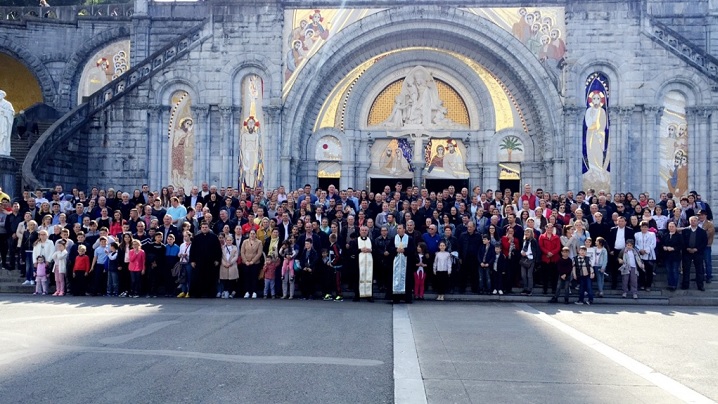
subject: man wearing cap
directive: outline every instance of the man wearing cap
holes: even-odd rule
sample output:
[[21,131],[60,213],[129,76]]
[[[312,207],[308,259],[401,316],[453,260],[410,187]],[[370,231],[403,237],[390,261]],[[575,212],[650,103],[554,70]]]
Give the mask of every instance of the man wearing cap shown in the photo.
[[699,221],[698,225],[707,233],[707,244],[704,250],[705,278],[706,283],[712,283],[712,245],[715,234],[715,228],[713,223],[708,218],[708,212],[705,210],[699,210],[698,215]]
[[682,263],[683,273],[681,289],[686,290],[689,288],[691,262],[695,266],[696,274],[696,283],[699,291],[705,291],[704,286],[704,251],[707,246],[708,239],[706,231],[698,226],[699,220],[695,215],[689,218],[690,226],[682,231],[683,239],[683,261]]

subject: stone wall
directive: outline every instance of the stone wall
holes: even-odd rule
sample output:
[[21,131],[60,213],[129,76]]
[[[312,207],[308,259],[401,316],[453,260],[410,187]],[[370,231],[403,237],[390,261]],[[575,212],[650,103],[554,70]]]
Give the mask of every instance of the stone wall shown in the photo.
[[[238,128],[248,111],[241,111],[239,83],[246,74],[258,74],[264,79],[266,116],[262,129],[269,142],[267,185],[315,183],[316,166],[304,157],[311,133],[295,133],[289,106],[282,99],[284,5],[305,7],[302,1],[277,0],[260,2],[202,3],[189,6],[152,4],[148,17],[138,16],[131,21],[78,22],[74,25],[35,23],[24,26],[0,24],[0,37],[17,35],[16,48],[26,48],[50,79],[56,98],[66,93],[73,83],[67,72],[71,55],[80,60],[82,45],[120,26],[129,26],[134,58],[141,59],[208,16],[204,31],[209,37],[202,45],[136,89],[91,124],[87,133],[79,133],[57,157],[58,175],[44,178],[51,182],[127,188],[146,181],[156,187],[167,183],[167,125],[171,92],[182,89],[192,94],[198,142],[195,178],[217,184],[235,186],[238,164]],[[581,126],[585,109],[584,88],[587,75],[597,71],[604,73],[611,82],[611,138],[612,182],[614,191],[648,190],[655,195],[658,191],[656,127],[665,93],[671,90],[683,92],[688,100],[692,139],[691,186],[712,199],[718,198],[718,167],[710,157],[718,152],[718,120],[714,114],[718,99],[710,89],[715,83],[651,38],[649,16],[669,25],[699,47],[712,51],[718,44],[711,38],[718,25],[708,0],[670,1],[666,0],[596,1],[552,1],[551,5],[565,5],[569,50],[565,83],[558,107],[556,125],[549,133],[530,133],[556,148],[547,154],[551,159],[526,162],[527,166],[548,171],[553,182],[536,173],[529,179],[539,186],[553,187],[565,180],[569,189],[581,188]],[[365,37],[381,27],[397,23],[398,15],[387,12],[385,20],[372,20],[372,26],[361,24],[348,45],[357,46],[357,52],[347,55],[343,65],[312,78],[316,83],[303,83],[295,87],[297,92],[310,85],[327,86],[353,64],[366,60],[372,52]],[[366,181],[366,161],[361,160],[365,134],[350,129],[346,136],[351,147],[345,148],[354,164],[346,164],[342,180]],[[492,133],[470,134],[476,157],[472,164],[481,174],[472,175],[472,185],[495,187],[495,167],[481,165]],[[418,13],[437,14],[461,27],[459,13],[447,2],[416,2],[380,0],[372,4],[385,7],[432,3],[412,9]],[[510,81],[506,84],[523,97],[524,108],[534,108],[536,119],[545,124],[549,111],[541,111],[538,94],[527,94],[529,87]],[[416,38],[402,38],[399,32],[390,46],[407,46],[416,42]],[[313,105],[297,118],[313,122],[318,108]],[[73,149],[92,144],[86,163]],[[344,50],[336,44],[327,48],[327,57]],[[341,1],[311,2],[319,6],[341,6]],[[427,45],[446,46],[426,36]],[[281,145],[290,138],[287,154],[281,151]],[[320,105],[324,99],[302,100]],[[519,6],[525,3],[505,1],[506,5]],[[558,90],[547,87],[540,91],[554,92]],[[38,37],[53,38],[47,41],[37,41]],[[475,5],[457,1],[459,6]],[[450,49],[461,49],[460,43]]]

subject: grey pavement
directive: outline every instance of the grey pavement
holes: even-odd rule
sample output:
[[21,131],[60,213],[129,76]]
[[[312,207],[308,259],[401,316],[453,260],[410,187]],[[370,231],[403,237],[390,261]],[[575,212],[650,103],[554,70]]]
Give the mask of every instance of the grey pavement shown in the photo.
[[418,403],[425,397],[428,403],[521,402],[550,403],[673,403],[688,400],[681,392],[702,394],[695,402],[712,402],[718,398],[718,309],[709,307],[672,308],[663,306],[588,306],[490,302],[418,302],[412,305],[398,305],[344,302],[189,299],[44,298],[22,295],[0,295],[0,403],[150,402],[155,403],[273,402],[284,403]]
[[21,296],[1,296],[0,304],[0,401],[7,403],[36,402],[40,403],[129,402],[173,403],[178,402],[278,402],[388,403],[393,401],[392,322],[392,306],[376,303],[353,304],[349,302],[163,299],[132,300],[105,298],[34,299]]
[[688,397],[678,398],[618,363],[530,313],[537,310],[605,344],[714,400],[718,398],[718,390],[714,382],[718,377],[716,341],[716,322],[718,311],[714,308],[697,308],[681,309],[659,308],[533,305],[449,303],[411,306],[409,310],[422,374],[429,403],[511,402],[562,403],[668,403],[681,402]]

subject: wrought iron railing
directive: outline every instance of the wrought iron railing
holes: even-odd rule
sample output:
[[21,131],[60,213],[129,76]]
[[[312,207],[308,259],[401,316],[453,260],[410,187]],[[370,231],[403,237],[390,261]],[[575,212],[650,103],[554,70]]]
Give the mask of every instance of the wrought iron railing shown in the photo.
[[79,19],[87,18],[96,19],[129,19],[134,14],[134,6],[131,1],[131,3],[119,4],[85,5],[72,6],[28,7],[16,7],[8,6],[0,7],[1,22],[8,21],[8,22],[41,19],[57,20],[67,22],[73,22]]
[[22,170],[23,179],[25,186],[35,189],[44,187],[36,174],[40,172],[42,165],[67,142],[71,136],[80,130],[96,114],[105,109],[142,83],[187,53],[212,35],[201,36],[204,23],[195,26],[156,52],[133,67],[121,76],[106,85],[88,97],[86,101],[76,107],[62,117],[43,133],[28,153],[23,163]]
[[651,39],[660,44],[689,64],[693,66],[701,71],[715,82],[718,83],[718,58],[711,55],[688,39],[659,21],[652,17],[648,17],[649,24],[646,28]]

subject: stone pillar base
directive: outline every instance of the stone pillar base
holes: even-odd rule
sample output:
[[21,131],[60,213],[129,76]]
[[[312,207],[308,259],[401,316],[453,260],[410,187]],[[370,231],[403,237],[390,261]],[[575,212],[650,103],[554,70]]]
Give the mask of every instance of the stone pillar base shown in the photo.
[[7,156],[0,156],[0,186],[3,192],[11,196],[12,197],[16,196],[16,191],[20,191],[15,189],[16,181],[16,161],[13,157]]

